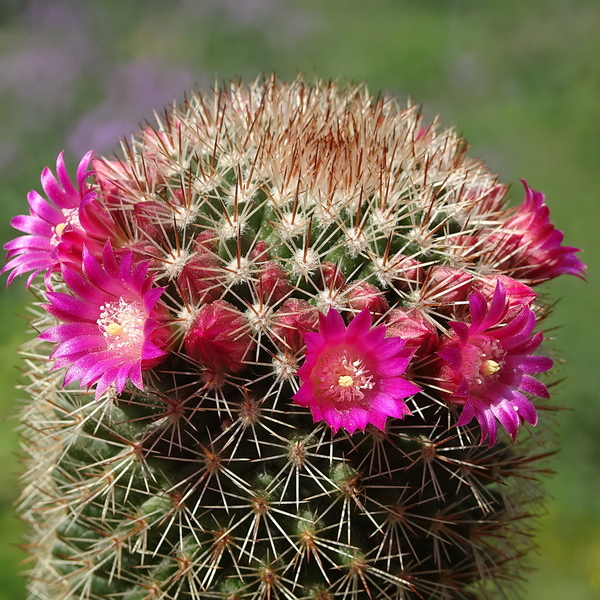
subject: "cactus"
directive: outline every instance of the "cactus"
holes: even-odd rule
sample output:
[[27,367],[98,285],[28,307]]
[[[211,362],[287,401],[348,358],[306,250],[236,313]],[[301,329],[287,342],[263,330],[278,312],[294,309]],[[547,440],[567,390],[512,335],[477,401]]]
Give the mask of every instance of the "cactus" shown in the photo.
[[71,181],[61,153],[55,170],[41,173],[44,194],[29,193],[30,213],[11,222],[25,234],[7,244],[9,281],[25,273],[37,298],[32,325],[39,334],[22,349],[28,369],[22,433],[27,465],[20,511],[32,528],[27,546],[35,561],[30,573],[31,599],[191,600],[390,600],[500,598],[517,596],[525,554],[532,546],[532,518],[541,511],[543,492],[539,482],[553,448],[548,388],[536,377],[553,366],[535,330],[549,309],[534,287],[561,274],[584,275],[584,265],[550,222],[543,195],[525,184],[525,203],[509,209],[506,188],[478,161],[467,157],[465,142],[452,130],[425,123],[417,106],[402,107],[390,96],[371,97],[365,88],[298,79],[286,85],[274,77],[188,97],[124,143],[118,161],[86,154]]

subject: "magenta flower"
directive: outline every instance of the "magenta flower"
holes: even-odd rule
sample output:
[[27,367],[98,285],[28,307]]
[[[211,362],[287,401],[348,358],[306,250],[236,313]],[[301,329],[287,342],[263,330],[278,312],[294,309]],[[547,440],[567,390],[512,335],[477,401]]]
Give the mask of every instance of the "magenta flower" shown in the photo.
[[304,336],[307,352],[305,361],[297,373],[303,383],[293,399],[302,406],[310,408],[315,422],[323,420],[336,432],[343,426],[351,435],[358,429],[364,430],[369,422],[383,430],[388,416],[400,418],[411,413],[403,399],[419,392],[419,387],[401,377],[406,370],[413,351],[404,349],[405,340],[397,337],[385,337],[386,327],[381,325],[371,330],[371,313],[365,309],[355,317],[346,329],[342,316],[332,307],[326,316],[319,314],[319,332],[305,332]]
[[7,263],[1,272],[11,271],[8,277],[8,285],[16,276],[31,272],[26,284],[27,288],[39,272],[53,269],[58,263],[58,247],[64,235],[71,230],[84,233],[80,218],[80,209],[95,199],[95,192],[87,185],[86,180],[90,173],[87,168],[92,157],[92,152],[88,152],[79,163],[76,176],[77,186],[73,185],[68,175],[62,152],[58,155],[56,167],[57,179],[46,166],[41,175],[42,188],[50,202],[33,190],[28,193],[28,201],[30,208],[30,215],[20,215],[13,218],[10,223],[14,228],[27,234],[8,242],[4,247],[7,252]]
[[549,213],[544,194],[529,187],[525,180],[521,180],[525,188],[525,200],[513,217],[507,221],[505,227],[510,233],[493,236],[499,244],[501,255],[505,256],[498,267],[512,272],[518,278],[538,282],[554,278],[563,274],[569,274],[584,278],[586,265],[575,255],[581,249],[561,245],[565,235],[550,222]]
[[76,296],[58,292],[47,292],[49,304],[45,305],[46,310],[63,322],[46,330],[40,335],[41,339],[58,344],[51,357],[54,361],[53,369],[68,367],[64,381],[65,385],[81,379],[81,386],[96,385],[96,399],[112,384],[120,394],[129,379],[138,389],[143,389],[142,371],[154,367],[165,359],[171,331],[166,324],[169,311],[158,301],[165,288],[152,287],[153,277],[147,274],[148,262],[133,266],[133,256],[130,252],[117,261],[111,246],[107,243],[102,254],[102,264],[84,247],[81,273],[67,266],[62,265],[62,274],[65,282]]
[[542,333],[532,334],[536,324],[535,313],[525,304],[511,318],[508,312],[510,308],[503,283],[498,280],[493,297],[488,305],[482,293],[476,290],[471,293],[469,300],[471,323],[450,322],[453,332],[441,345],[438,354],[443,360],[439,369],[437,385],[441,388],[443,397],[449,402],[463,407],[457,426],[467,425],[476,417],[481,429],[481,444],[488,437],[490,448],[497,441],[497,420],[502,424],[514,441],[520,424],[525,421],[535,426],[537,422],[537,413],[535,407],[523,392],[545,398],[549,397],[547,387],[530,375],[548,371],[552,366],[552,359],[532,354],[542,342]]

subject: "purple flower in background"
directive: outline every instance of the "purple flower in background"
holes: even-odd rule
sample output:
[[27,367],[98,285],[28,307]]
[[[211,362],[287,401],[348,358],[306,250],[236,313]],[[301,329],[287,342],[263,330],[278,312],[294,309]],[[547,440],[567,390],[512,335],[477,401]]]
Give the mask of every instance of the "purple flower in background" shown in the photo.
[[245,23],[258,22],[262,19],[263,20],[273,13],[277,6],[277,0],[206,0],[204,4],[203,8],[208,8],[217,9],[224,12],[233,21],[240,23]]
[[0,93],[17,96],[20,108],[13,116],[26,122],[28,126],[47,126],[48,119],[57,113],[65,114],[71,110],[76,97],[73,87],[85,71],[88,61],[95,59],[89,33],[91,6],[80,3],[51,0],[29,1],[19,21],[18,35],[11,37],[11,43],[5,45],[0,53]]
[[315,422],[323,420],[336,432],[343,427],[351,434],[371,423],[380,429],[384,429],[387,416],[400,418],[411,413],[403,399],[419,392],[419,387],[401,377],[405,372],[414,350],[404,350],[405,340],[397,337],[385,338],[386,326],[381,326],[371,329],[371,313],[365,309],[355,317],[346,329],[342,316],[332,307],[326,316],[319,314],[319,332],[305,332],[304,337],[307,348],[306,360],[297,373],[304,383],[293,397],[296,403],[310,408]]
[[85,247],[83,251],[83,269],[81,273],[66,266],[61,267],[65,283],[76,295],[48,291],[49,304],[45,305],[46,310],[63,322],[43,332],[39,338],[59,345],[50,356],[54,361],[53,369],[68,367],[64,381],[65,385],[81,379],[81,386],[96,385],[96,398],[100,397],[112,384],[120,394],[129,379],[138,388],[143,389],[142,371],[157,366],[166,358],[171,332],[166,322],[169,317],[168,310],[159,300],[165,288],[153,287],[153,277],[147,274],[148,262],[133,266],[133,254],[128,252],[118,262],[111,247],[107,242],[102,255],[102,265]]
[[515,440],[520,423],[526,421],[533,425],[537,424],[537,413],[534,406],[523,392],[546,398],[550,397],[547,388],[531,375],[548,371],[553,364],[551,359],[531,354],[539,347],[543,337],[542,333],[532,334],[536,324],[536,315],[525,302],[519,311],[511,317],[508,312],[510,307],[503,284],[498,280],[489,307],[483,294],[476,290],[469,297],[471,323],[450,322],[453,332],[441,345],[438,354],[443,360],[440,366],[436,384],[447,401],[463,407],[457,426],[467,425],[475,417],[479,423],[481,431],[481,444],[488,437],[490,447],[496,443],[498,420]]
[[191,87],[197,78],[183,68],[174,68],[158,61],[140,60],[129,63],[114,73],[108,82],[107,99],[83,117],[69,136],[69,145],[73,152],[79,153],[85,148],[94,147],[98,153],[114,150],[116,140],[129,134],[137,128],[141,116],[145,113],[150,115],[155,108],[172,102],[180,91]]

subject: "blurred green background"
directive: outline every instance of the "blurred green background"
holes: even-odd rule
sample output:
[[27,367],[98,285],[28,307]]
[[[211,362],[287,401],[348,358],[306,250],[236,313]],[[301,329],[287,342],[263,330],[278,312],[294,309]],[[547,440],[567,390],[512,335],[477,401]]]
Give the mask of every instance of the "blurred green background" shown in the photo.
[[[586,249],[581,256],[590,268],[587,284],[568,276],[545,286],[547,292],[559,301],[552,322],[552,333],[565,361],[554,372],[566,380],[554,388],[554,402],[568,409],[559,413],[561,450],[553,466],[557,473],[547,484],[551,499],[538,536],[539,553],[527,562],[534,570],[523,584],[525,600],[590,600],[600,598],[600,352],[600,281],[599,277],[600,183],[600,6],[599,0],[97,0],[88,3],[77,0],[0,0],[0,242],[15,236],[8,223],[13,215],[26,212],[26,194],[31,187],[40,190],[39,173],[64,148],[71,169],[88,149],[107,154],[117,149],[116,140],[196,84],[208,88],[215,80],[252,79],[262,72],[276,71],[282,78],[292,78],[298,73],[367,82],[372,92],[387,91],[422,104],[429,119],[439,112],[445,125],[456,124],[471,144],[471,154],[480,157],[512,187],[514,202],[523,200],[519,177],[546,193],[554,223],[565,232],[567,244]],[[13,504],[18,494],[18,439],[14,417],[21,394],[13,389],[19,378],[17,348],[25,339],[24,305],[27,299],[22,279],[7,290],[0,284],[0,547],[0,600],[20,600],[25,597],[25,583],[18,573],[28,567],[19,546],[26,528],[15,519]]]

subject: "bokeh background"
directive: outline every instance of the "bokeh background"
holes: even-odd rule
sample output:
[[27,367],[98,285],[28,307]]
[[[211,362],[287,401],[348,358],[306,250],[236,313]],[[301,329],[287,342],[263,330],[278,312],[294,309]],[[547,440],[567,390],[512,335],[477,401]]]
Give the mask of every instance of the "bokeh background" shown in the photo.
[[[554,372],[566,380],[552,389],[555,402],[566,409],[559,412],[561,450],[553,465],[556,475],[546,483],[550,496],[547,515],[540,521],[539,552],[526,562],[533,570],[523,583],[525,600],[591,600],[600,598],[600,107],[600,1],[591,0],[96,0],[0,0],[0,242],[11,240],[10,217],[27,211],[26,194],[31,187],[40,190],[39,173],[64,148],[71,169],[88,149],[107,154],[117,150],[117,140],[193,86],[210,87],[217,80],[248,79],[274,71],[287,80],[298,74],[367,82],[372,92],[387,91],[422,104],[427,118],[440,114],[444,124],[457,126],[471,144],[471,154],[481,157],[511,187],[514,202],[523,200],[519,177],[546,193],[554,223],[565,232],[567,244],[586,249],[581,256],[589,266],[588,283],[567,276],[546,285],[545,290],[559,301],[552,320],[552,335],[565,360]],[[20,546],[25,527],[15,519],[13,505],[19,490],[18,436],[15,415],[20,398],[17,348],[25,338],[26,293],[21,279],[6,291],[0,282],[0,600],[25,599],[25,583],[18,573],[28,567]]]

